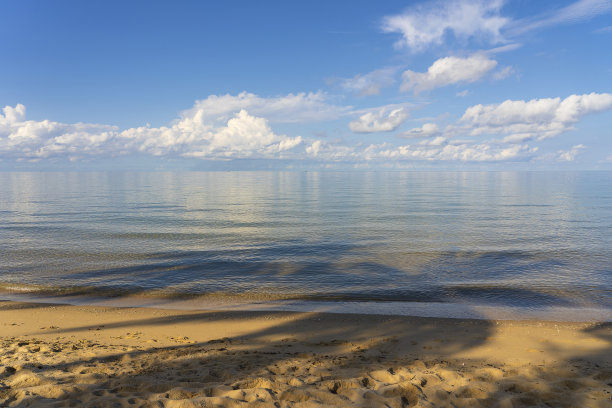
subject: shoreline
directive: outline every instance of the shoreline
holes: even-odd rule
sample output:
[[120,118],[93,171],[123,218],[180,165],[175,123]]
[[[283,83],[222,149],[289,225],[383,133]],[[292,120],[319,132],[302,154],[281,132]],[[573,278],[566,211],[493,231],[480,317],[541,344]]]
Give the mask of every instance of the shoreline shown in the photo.
[[437,318],[494,320],[521,320],[577,322],[612,322],[612,309],[599,307],[559,306],[523,306],[440,302],[419,302],[388,300],[384,301],[376,300],[316,300],[293,297],[288,298],[259,295],[235,295],[215,294],[179,296],[166,296],[155,294],[118,294],[114,296],[95,296],[91,294],[69,293],[12,292],[0,289],[0,301],[35,303],[54,305],[93,306],[129,308],[155,308],[184,311],[195,311],[214,310],[221,311],[300,312],[399,316]]
[[538,321],[457,319],[363,314],[342,314],[315,312],[208,310],[189,311],[157,308],[57,305],[1,301],[0,306],[1,343],[0,406],[69,406],[71,402],[80,401],[81,405],[158,406],[168,407],[215,406],[309,407],[314,406],[521,406],[549,404],[553,406],[609,406],[612,386],[612,324]]

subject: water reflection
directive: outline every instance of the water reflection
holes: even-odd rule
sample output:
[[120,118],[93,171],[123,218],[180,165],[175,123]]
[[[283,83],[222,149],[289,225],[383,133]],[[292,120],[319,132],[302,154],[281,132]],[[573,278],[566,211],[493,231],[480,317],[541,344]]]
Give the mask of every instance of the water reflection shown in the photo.
[[[391,173],[204,172],[191,173],[0,173],[2,253],[0,282],[64,286],[90,286],[146,290],[164,288],[184,292],[257,291],[288,295],[448,301],[550,304],[612,305],[612,173],[450,173],[423,172]],[[541,294],[515,299],[515,294],[527,291]]]

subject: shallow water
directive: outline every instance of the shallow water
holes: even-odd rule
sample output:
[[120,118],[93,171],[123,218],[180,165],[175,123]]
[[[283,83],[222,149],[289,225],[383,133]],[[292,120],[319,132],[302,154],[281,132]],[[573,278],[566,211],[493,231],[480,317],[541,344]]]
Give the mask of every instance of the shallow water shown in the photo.
[[3,290],[57,292],[70,288],[76,294],[142,293],[183,294],[223,293],[279,299],[453,303],[523,308],[578,307],[612,309],[612,172],[387,172],[291,172],[111,173],[0,173],[0,284]]

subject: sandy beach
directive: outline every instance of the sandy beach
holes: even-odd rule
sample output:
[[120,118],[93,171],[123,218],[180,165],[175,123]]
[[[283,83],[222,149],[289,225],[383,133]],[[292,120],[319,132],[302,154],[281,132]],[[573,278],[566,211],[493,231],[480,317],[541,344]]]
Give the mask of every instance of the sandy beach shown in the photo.
[[0,406],[173,407],[304,407],[327,406],[400,407],[510,407],[525,406],[578,407],[612,407],[612,325],[608,323],[581,323],[530,321],[500,321],[314,313],[216,311],[181,311],[144,308],[124,308],[52,305],[0,302]]

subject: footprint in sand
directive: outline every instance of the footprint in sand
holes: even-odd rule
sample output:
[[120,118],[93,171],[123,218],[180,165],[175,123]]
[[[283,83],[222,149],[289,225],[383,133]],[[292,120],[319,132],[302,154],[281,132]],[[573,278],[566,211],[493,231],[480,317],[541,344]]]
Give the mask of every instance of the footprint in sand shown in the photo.
[[172,341],[173,341],[177,343],[188,344],[192,344],[196,342],[192,340],[190,340],[187,336],[183,336],[181,337],[167,337]]
[[128,332],[123,338],[128,339],[140,339],[140,337],[142,334],[142,332],[136,332],[132,333]]

